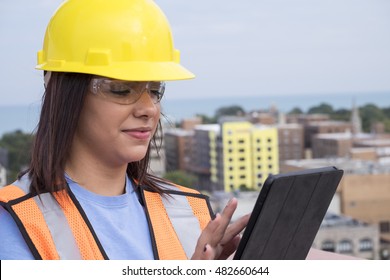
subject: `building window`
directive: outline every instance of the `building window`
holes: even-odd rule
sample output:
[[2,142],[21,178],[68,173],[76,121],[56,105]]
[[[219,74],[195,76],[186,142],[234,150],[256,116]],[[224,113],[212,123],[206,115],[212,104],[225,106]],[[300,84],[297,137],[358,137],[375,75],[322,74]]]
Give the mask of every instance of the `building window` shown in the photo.
[[270,152],[273,150],[271,149],[273,148],[269,147],[266,149]]
[[330,252],[335,252],[335,245],[333,241],[327,240],[323,242],[321,248],[322,250]]
[[271,138],[268,138],[267,141],[269,143],[271,143],[272,139],[271,141]]
[[229,139],[228,144],[232,144],[232,141],[230,140]]
[[239,161],[245,161],[245,158],[239,158]]
[[262,174],[260,172],[258,175],[257,173],[257,178],[261,179],[262,178]]
[[240,166],[239,170],[240,169],[241,170],[245,170],[245,166]]
[[245,149],[239,149],[240,154],[241,153],[244,153],[245,151]]
[[245,175],[241,175],[240,178],[241,179],[245,179],[247,177]]
[[229,170],[232,171],[233,169],[233,167],[229,167]]
[[352,242],[349,240],[343,239],[345,240],[341,240],[338,244],[338,252],[343,253],[352,253],[353,249]]
[[261,148],[257,148],[257,152],[260,152],[261,150]]
[[233,150],[232,149],[228,149],[228,152],[231,153],[232,153]]
[[228,177],[231,179],[229,180],[233,180],[234,177],[232,176]]
[[383,233],[389,233],[390,231],[390,222],[388,221],[383,221],[379,223],[380,227],[380,232]]
[[257,185],[260,189],[262,187],[262,183],[258,183]]
[[244,142],[244,140],[243,139],[239,139],[238,142],[238,143],[243,144]]
[[359,251],[362,252],[372,251],[373,249],[373,244],[372,240],[368,238],[364,238],[359,241]]

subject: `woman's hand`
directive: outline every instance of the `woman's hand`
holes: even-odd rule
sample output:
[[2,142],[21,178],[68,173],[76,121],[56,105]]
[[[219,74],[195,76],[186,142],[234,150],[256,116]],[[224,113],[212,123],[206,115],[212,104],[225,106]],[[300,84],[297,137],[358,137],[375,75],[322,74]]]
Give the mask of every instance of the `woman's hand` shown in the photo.
[[230,223],[232,216],[237,207],[237,199],[232,198],[225,207],[221,214],[218,213],[215,218],[210,222],[202,232],[198,240],[195,251],[191,259],[198,259],[202,260],[213,259],[226,259],[235,252],[239,243],[240,239],[239,233],[246,227],[250,215],[248,214],[242,217],[230,225]]

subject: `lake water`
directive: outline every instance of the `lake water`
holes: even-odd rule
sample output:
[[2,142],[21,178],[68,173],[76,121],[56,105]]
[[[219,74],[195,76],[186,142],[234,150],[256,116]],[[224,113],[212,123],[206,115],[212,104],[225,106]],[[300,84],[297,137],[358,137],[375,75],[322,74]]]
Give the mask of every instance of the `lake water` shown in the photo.
[[[237,105],[243,107],[246,111],[258,109],[266,109],[272,106],[276,106],[281,112],[288,112],[293,108],[298,107],[305,111],[324,102],[332,105],[335,110],[340,108],[351,109],[354,99],[357,106],[361,106],[372,103],[381,108],[386,107],[390,107],[390,93],[382,92],[380,93],[320,94],[311,95],[275,96],[230,97],[225,98],[189,99],[165,99],[162,103],[163,112],[172,122],[179,121],[184,118],[194,117],[197,114],[204,114],[212,117],[217,109],[224,106]],[[0,136],[5,133],[19,129],[26,132],[32,132],[37,124],[40,108],[40,104],[29,104],[31,105],[5,106],[0,105]]]

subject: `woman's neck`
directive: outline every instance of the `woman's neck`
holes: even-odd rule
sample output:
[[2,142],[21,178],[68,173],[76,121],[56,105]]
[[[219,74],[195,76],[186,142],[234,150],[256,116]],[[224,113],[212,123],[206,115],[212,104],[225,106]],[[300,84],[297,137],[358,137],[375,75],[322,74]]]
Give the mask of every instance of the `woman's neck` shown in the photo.
[[103,165],[96,161],[89,161],[82,158],[77,158],[77,160],[72,160],[71,158],[66,162],[65,171],[70,178],[84,188],[99,195],[110,196],[122,195],[125,191],[126,179],[126,173],[127,165],[114,167]]

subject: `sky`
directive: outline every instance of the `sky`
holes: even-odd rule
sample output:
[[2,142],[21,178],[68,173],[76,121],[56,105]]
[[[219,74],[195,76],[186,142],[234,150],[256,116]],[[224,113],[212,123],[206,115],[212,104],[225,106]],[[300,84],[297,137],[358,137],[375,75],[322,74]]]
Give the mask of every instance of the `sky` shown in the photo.
[[[175,46],[181,53],[181,63],[196,75],[195,80],[168,82],[166,98],[171,99],[222,98],[229,96],[265,96],[288,95],[353,93],[390,92],[390,1],[386,0],[244,0],[238,1],[224,0],[199,0],[195,1],[175,0],[156,0],[157,4],[162,8],[171,24]],[[51,16],[62,0],[1,0],[0,5],[0,74],[1,80],[0,105],[22,105],[39,104],[43,91],[42,72],[34,69],[36,62],[36,52],[41,49],[46,26]]]

